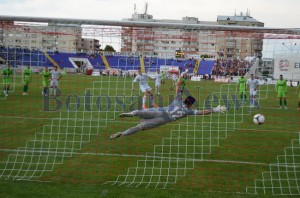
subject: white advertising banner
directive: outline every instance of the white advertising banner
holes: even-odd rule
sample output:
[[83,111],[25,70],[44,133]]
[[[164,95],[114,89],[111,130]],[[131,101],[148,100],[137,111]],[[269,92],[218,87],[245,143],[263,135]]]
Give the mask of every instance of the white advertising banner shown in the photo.
[[179,67],[177,66],[168,66],[164,65],[160,67],[160,71],[165,73],[172,72],[178,73],[179,71]]
[[292,54],[275,54],[274,57],[274,76],[272,76],[276,79],[279,79],[279,75],[281,75],[282,74],[284,79],[293,80],[299,80],[300,78],[300,54],[290,53]]

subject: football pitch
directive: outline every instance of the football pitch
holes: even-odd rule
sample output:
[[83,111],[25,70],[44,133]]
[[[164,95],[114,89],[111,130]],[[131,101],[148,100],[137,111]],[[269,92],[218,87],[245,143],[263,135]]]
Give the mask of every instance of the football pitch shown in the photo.
[[[236,83],[223,84],[211,81],[187,82],[186,90],[198,100],[195,106],[201,110],[205,108],[214,107],[219,104],[228,106],[228,112],[222,114],[216,113],[204,116],[192,116],[149,130],[140,132],[131,136],[110,140],[110,135],[138,124],[139,118],[118,118],[119,113],[139,108],[141,96],[136,83],[136,91],[131,90],[132,78],[75,75],[71,74],[64,75],[60,82],[61,96],[42,97],[42,78],[35,73],[29,88],[29,96],[22,96],[23,85],[21,77],[17,75],[7,98],[1,93],[0,98],[0,186],[0,197],[246,197],[266,197],[276,195],[300,195],[300,120],[299,111],[296,110],[298,97],[294,95],[296,87],[289,87],[287,98],[289,110],[279,110],[274,85],[261,85],[258,93],[260,110],[249,108],[249,102],[240,104]],[[166,80],[156,101],[161,106],[167,106],[176,96],[171,80]],[[263,125],[254,125],[253,116],[259,113],[267,117]],[[154,81],[150,81],[150,86],[154,88]]]

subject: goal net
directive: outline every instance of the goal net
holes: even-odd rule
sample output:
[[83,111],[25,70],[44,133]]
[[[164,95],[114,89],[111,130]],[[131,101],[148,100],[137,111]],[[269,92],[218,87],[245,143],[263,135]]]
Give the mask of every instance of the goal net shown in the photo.
[[[3,77],[10,80],[0,81],[0,116],[2,121],[0,139],[0,179],[94,184],[146,188],[171,188],[238,193],[282,195],[299,195],[300,171],[300,143],[299,112],[297,108],[299,97],[294,95],[300,79],[300,42],[299,32],[281,31],[269,29],[262,31],[250,31],[246,28],[229,31],[225,29],[208,29],[181,27],[171,28],[164,26],[158,28],[78,24],[73,26],[65,21],[58,23],[43,23],[2,21],[0,27],[1,33],[0,62]],[[167,107],[176,97],[174,84],[170,76],[174,73],[178,74],[188,69],[188,75],[182,95],[196,98],[193,108],[203,112],[222,104],[229,110],[225,113],[215,113],[202,116],[191,115],[176,121],[132,135],[110,140],[111,134],[124,131],[139,124],[139,118],[119,118],[120,113],[141,109],[143,95],[141,91],[132,89],[133,79],[138,73],[139,68],[153,76],[158,69],[166,74],[159,95],[155,95],[155,102],[161,107]],[[238,81],[243,75],[247,80],[252,73],[259,83],[255,99],[251,98],[248,88],[242,90]],[[51,72],[56,66],[62,71],[57,86],[45,83],[48,79],[42,73],[47,66]],[[280,102],[275,89],[280,74],[287,81],[288,89],[286,97]],[[263,114],[267,120],[261,125],[254,125],[253,116],[258,113]],[[29,76],[25,75],[25,71],[29,64],[31,71]],[[40,94],[45,88],[49,90],[49,96]],[[148,85],[154,90],[154,81],[149,80]],[[146,105],[151,108],[150,99],[146,98]],[[13,73],[7,75],[9,68]]]

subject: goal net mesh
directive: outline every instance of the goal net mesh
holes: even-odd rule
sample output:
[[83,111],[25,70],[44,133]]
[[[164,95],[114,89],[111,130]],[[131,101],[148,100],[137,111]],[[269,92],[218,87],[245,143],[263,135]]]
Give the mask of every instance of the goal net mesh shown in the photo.
[[[155,30],[150,28],[101,26],[88,25],[72,26],[66,22],[58,25],[14,22],[1,23],[1,38],[0,59],[2,71],[6,70],[6,65],[10,64],[13,71],[7,97],[3,92],[7,83],[1,80],[0,113],[2,121],[0,139],[0,179],[81,183],[147,188],[196,188],[205,191],[214,191],[259,194],[284,195],[299,195],[300,171],[300,159],[299,114],[296,110],[299,97],[294,95],[300,79],[300,47],[299,36],[269,31],[265,33],[250,32],[243,28],[238,31],[186,29],[182,28],[172,29],[163,26]],[[204,116],[192,116],[146,131],[141,131],[134,135],[113,140],[108,139],[112,133],[123,131],[140,123],[140,118],[119,118],[118,114],[141,108],[143,93],[138,90],[132,90],[133,77],[137,75],[137,69],[141,68],[148,73],[153,74],[162,67],[175,67],[182,71],[188,69],[192,77],[187,79],[183,96],[191,95],[196,98],[195,108],[201,111],[224,104],[229,110],[224,114],[216,113]],[[51,71],[55,64],[59,66],[63,74],[58,86],[57,95],[42,96],[41,92],[43,88],[41,73],[47,65]],[[243,75],[247,78],[253,73],[260,83],[257,92],[256,101],[260,106],[251,107],[249,100],[249,89],[245,93],[247,98],[243,100],[237,80]],[[174,84],[171,79],[165,78],[160,90],[160,94],[155,96],[155,101],[161,107],[168,106],[176,96]],[[275,85],[281,73],[288,83],[287,102],[288,110],[280,110]],[[24,84],[24,70],[28,64],[31,68],[32,73],[29,85],[29,95],[22,95]],[[253,123],[253,115],[262,113],[266,118],[266,122],[260,126]],[[154,93],[154,81],[149,78],[148,82]],[[146,106],[150,106],[148,97]]]

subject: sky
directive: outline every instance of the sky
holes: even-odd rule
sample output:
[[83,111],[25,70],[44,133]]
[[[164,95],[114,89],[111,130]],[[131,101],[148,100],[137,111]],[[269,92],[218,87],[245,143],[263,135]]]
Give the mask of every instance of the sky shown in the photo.
[[[130,18],[134,11],[134,6],[136,3],[137,13],[145,13],[145,2],[148,2],[148,14],[152,14],[154,19],[171,19],[180,20],[184,17],[196,17],[200,21],[216,21],[218,15],[225,15],[232,16],[236,13],[238,16],[242,11],[244,14],[249,10],[251,16],[259,21],[264,23],[265,27],[274,28],[300,28],[300,0],[174,0],[172,1],[160,0],[74,0],[0,0],[0,15],[21,16],[49,17],[62,18],[90,19],[113,20],[121,20],[124,18]],[[264,51],[268,50],[272,55],[275,48],[281,50],[290,51],[300,51],[300,44],[299,40],[277,40],[268,42],[267,47],[264,46]],[[117,51],[120,47],[119,42],[109,41],[110,45],[114,46]],[[282,45],[283,41],[287,45]],[[266,56],[268,52],[263,52]]]
[[265,27],[280,28],[300,28],[300,0],[174,0],[172,1],[158,0],[83,0],[0,0],[0,15],[27,16],[46,17],[78,18],[85,19],[120,20],[124,18],[130,18],[134,11],[134,4],[136,4],[137,10],[140,14],[144,12],[145,2],[148,2],[148,14],[153,15],[154,19],[174,19],[181,20],[184,16],[196,17],[201,21],[216,21],[218,15],[233,15],[241,12],[246,13],[247,9],[250,11],[250,15],[257,20],[265,23]]

